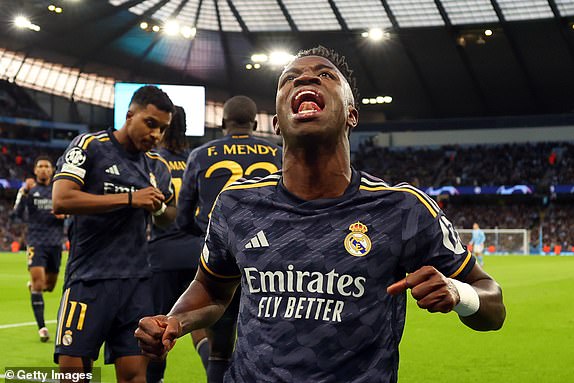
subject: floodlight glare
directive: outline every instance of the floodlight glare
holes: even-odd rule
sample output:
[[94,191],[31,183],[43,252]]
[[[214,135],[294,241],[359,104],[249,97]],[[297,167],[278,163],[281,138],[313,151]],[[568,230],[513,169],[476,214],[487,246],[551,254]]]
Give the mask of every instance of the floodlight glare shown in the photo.
[[51,11],[55,11],[56,6],[52,4],[51,3],[48,7],[48,10]]
[[158,32],[160,31],[160,27],[156,25],[155,24],[152,28],[152,29],[154,32]]
[[24,16],[17,16],[14,20],[14,25],[18,28],[26,28],[37,32],[40,31],[40,26],[37,25],[32,23],[29,19]]
[[64,10],[60,7],[56,7],[55,10],[56,13],[62,13],[63,11]]
[[380,103],[385,103],[384,97],[383,96],[380,96],[376,97],[376,99],[377,103],[382,104]]
[[493,31],[489,29],[486,29],[484,32],[485,35],[487,36],[491,36],[493,35]]
[[377,102],[376,98],[370,98],[369,101],[371,104],[376,104]]
[[163,27],[164,31],[164,33],[170,36],[174,36],[178,34],[180,29],[179,24],[177,21],[171,20],[165,23]]
[[285,65],[290,62],[293,58],[294,56],[286,52],[282,51],[276,51],[270,53],[269,61],[271,65],[278,66]]
[[197,29],[187,26],[183,26],[180,30],[181,35],[185,38],[191,39],[195,37]]
[[21,28],[28,28],[31,24],[30,20],[23,16],[18,16],[14,19],[14,23],[16,27]]
[[253,54],[251,57],[251,61],[255,62],[259,62],[259,63],[268,61],[268,57],[266,54],[262,53],[257,53],[259,54]]
[[146,22],[141,22],[140,24],[140,28],[144,30],[148,28],[149,24]]
[[367,31],[363,32],[362,32],[361,36],[365,38],[369,37],[369,32]]
[[362,104],[369,104],[369,99],[367,98],[363,98],[362,100]]
[[369,30],[369,38],[374,41],[379,41],[383,39],[384,37],[384,32],[382,29],[378,28],[373,28]]
[[257,63],[256,63],[253,65],[254,69],[259,69],[261,68],[261,64]]
[[246,64],[246,66],[245,66],[247,70],[251,70],[253,67],[253,65],[251,64]]
[[383,99],[385,103],[391,103],[393,101],[393,97],[389,96],[384,96]]

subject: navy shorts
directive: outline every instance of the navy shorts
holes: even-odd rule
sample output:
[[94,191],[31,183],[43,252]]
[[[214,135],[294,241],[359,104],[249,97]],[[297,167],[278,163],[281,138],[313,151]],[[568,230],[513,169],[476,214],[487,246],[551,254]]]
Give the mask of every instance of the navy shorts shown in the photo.
[[64,291],[59,309],[54,360],[57,364],[59,355],[64,355],[78,357],[88,357],[94,360],[98,359],[99,351],[105,341],[105,364],[112,364],[118,357],[142,355],[134,334],[140,319],[153,314],[153,304],[150,278],[143,279],[117,279],[73,282]]
[[167,314],[171,309],[177,300],[183,293],[194,279],[196,273],[196,269],[183,269],[185,270],[169,271],[162,271],[154,272],[152,278],[154,305],[154,314]]
[[58,274],[59,270],[62,256],[62,250],[60,246],[28,246],[27,250],[28,264],[28,269],[32,267],[41,267],[45,268],[46,272]]

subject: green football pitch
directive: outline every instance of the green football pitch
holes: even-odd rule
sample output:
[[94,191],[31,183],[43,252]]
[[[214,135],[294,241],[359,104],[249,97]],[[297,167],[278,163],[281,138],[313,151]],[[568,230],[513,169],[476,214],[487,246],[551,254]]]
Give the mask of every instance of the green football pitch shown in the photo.
[[[420,309],[410,300],[407,315],[407,322],[400,350],[401,356],[399,382],[512,383],[559,383],[574,382],[574,310],[570,305],[574,295],[574,257],[537,257],[514,256],[486,257],[486,270],[502,284],[508,319],[501,331],[484,333],[474,332],[460,323],[455,314],[431,314]],[[53,343],[41,343],[38,339],[26,286],[27,277],[25,254],[0,253],[0,362],[0,375],[3,376],[6,367],[52,367]],[[186,338],[179,340],[169,359],[165,382],[205,382],[205,375],[190,340]],[[56,292],[45,294],[46,314],[51,334],[55,334],[55,321],[61,289],[61,280]],[[102,382],[115,382],[113,366],[104,366],[101,356],[95,365],[102,368]]]

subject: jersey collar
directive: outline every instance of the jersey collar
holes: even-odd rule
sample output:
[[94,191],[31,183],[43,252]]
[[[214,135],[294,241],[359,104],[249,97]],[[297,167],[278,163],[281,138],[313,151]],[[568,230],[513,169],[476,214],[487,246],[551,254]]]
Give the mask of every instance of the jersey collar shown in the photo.
[[299,208],[315,210],[332,207],[337,205],[342,202],[347,201],[355,195],[359,190],[361,177],[360,173],[353,168],[351,168],[352,172],[351,181],[347,188],[342,196],[335,198],[326,198],[308,201],[302,199],[296,196],[287,190],[283,183],[283,177],[277,185],[279,198],[285,202],[295,205]]

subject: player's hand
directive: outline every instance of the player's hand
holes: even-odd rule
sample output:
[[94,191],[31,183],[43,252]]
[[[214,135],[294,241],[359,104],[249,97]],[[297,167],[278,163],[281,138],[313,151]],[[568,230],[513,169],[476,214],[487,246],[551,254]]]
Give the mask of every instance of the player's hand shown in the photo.
[[169,351],[174,347],[177,339],[181,334],[182,329],[180,323],[176,318],[163,315],[159,315],[151,317],[145,317],[140,320],[137,328],[134,334],[144,355],[153,359],[164,359]]
[[165,198],[162,192],[158,189],[152,186],[150,186],[143,189],[138,190],[132,193],[132,206],[136,208],[143,208],[152,213],[158,210],[161,206]]
[[392,295],[395,295],[403,292],[410,288],[411,294],[420,308],[428,310],[430,312],[439,312],[446,313],[451,311],[460,300],[459,292],[450,280],[432,266],[424,266],[401,280],[387,287],[387,292]]
[[25,192],[27,192],[33,188],[36,184],[35,180],[32,178],[27,178],[24,183],[23,188]]
[[58,219],[63,220],[67,218],[67,215],[65,214],[54,214],[53,210],[50,212]]

